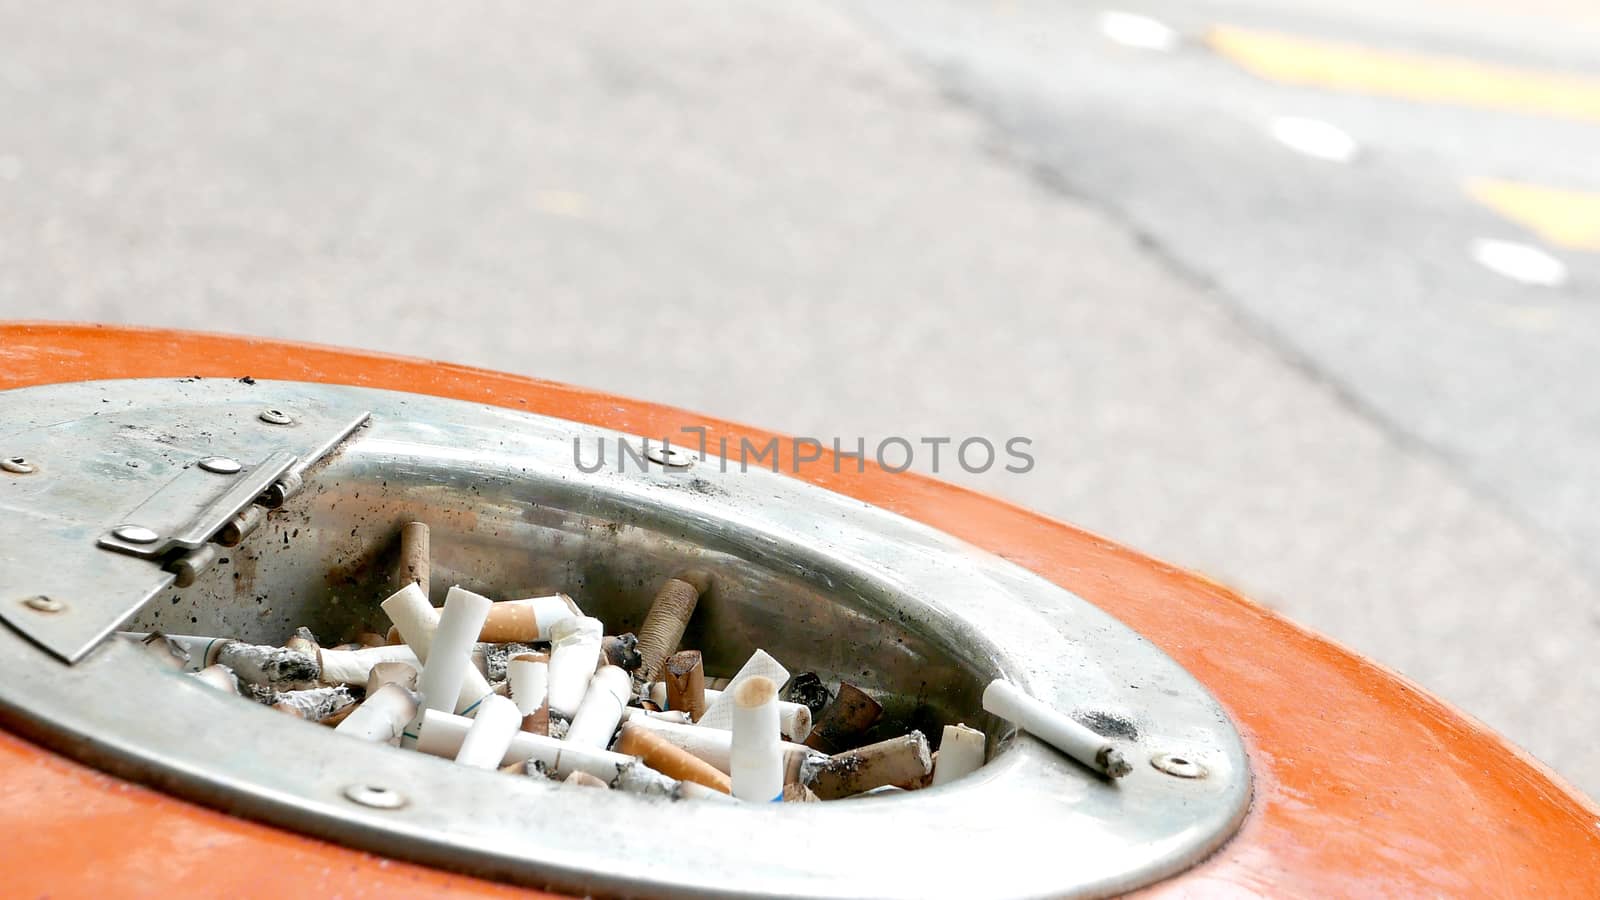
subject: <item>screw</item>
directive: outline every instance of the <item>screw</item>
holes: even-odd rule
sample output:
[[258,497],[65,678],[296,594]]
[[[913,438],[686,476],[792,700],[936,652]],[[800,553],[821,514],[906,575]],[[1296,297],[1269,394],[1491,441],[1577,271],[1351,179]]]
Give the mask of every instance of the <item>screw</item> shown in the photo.
[[227,475],[236,474],[242,470],[242,464],[236,460],[230,458],[217,456],[201,459],[198,464],[204,470],[213,473]]
[[45,613],[56,613],[64,610],[67,606],[64,602],[42,595],[38,595],[27,598],[23,601],[24,605],[35,611]]
[[290,425],[294,424],[294,418],[282,410],[275,408],[267,408],[258,415],[259,420],[265,423],[275,425]]
[[14,456],[0,460],[0,469],[8,473],[21,475],[30,474],[36,471],[36,466],[23,456]]
[[405,797],[396,791],[379,785],[355,784],[344,788],[342,792],[346,798],[357,804],[377,809],[391,810],[403,807],[407,802]]
[[647,440],[644,454],[647,459],[668,468],[688,468],[694,464],[696,457],[692,454],[673,447],[667,442],[660,445],[652,445]]
[[1160,753],[1151,758],[1151,765],[1158,770],[1175,777],[1190,779],[1200,779],[1207,776],[1208,770],[1202,765],[1180,754],[1166,753]]
[[146,544],[153,543],[159,539],[159,535],[154,531],[143,526],[128,524],[113,529],[112,534],[115,538],[128,543],[139,544]]

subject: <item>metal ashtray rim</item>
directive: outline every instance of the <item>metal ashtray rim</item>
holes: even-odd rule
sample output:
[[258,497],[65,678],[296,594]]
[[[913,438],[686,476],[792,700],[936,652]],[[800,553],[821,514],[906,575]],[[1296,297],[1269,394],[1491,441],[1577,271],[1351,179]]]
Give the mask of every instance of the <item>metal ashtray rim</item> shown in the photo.
[[[722,471],[716,456],[702,457],[691,471],[715,490],[683,490],[683,474],[657,470],[580,472],[571,464],[574,438],[639,439],[579,423],[446,399],[352,387],[261,381],[252,386],[206,379],[75,383],[0,392],[1,439],[53,464],[1,505],[49,495],[51,479],[136,471],[88,451],[76,472],[69,454],[39,453],[52,437],[84,444],[85,433],[117,425],[107,408],[153,420],[226,413],[238,427],[219,430],[209,454],[252,459],[273,446],[262,432],[290,436],[370,410],[371,422],[327,466],[451,465],[463,473],[512,473],[525,490],[557,486],[642,510],[711,540],[749,540],[879,590],[893,614],[917,628],[942,630],[989,659],[990,671],[1081,717],[1135,712],[1141,728],[1118,745],[1139,766],[1115,784],[1095,776],[1030,737],[1017,734],[973,777],[893,798],[761,808],[659,801],[462,769],[444,761],[354,741],[228,698],[148,663],[133,646],[109,642],[70,666],[9,629],[0,629],[0,722],[65,754],[201,802],[383,854],[527,884],[577,892],[699,896],[918,896],[974,891],[988,896],[1093,895],[1129,889],[1179,871],[1210,853],[1234,832],[1249,803],[1249,771],[1242,740],[1223,710],[1202,686],[1153,645],[1086,601],[1005,560],[914,521],[790,477],[763,471]],[[821,837],[872,850],[812,868],[796,863],[788,848],[812,846]],[[1148,763],[1157,753],[1175,753],[1204,765],[1207,778],[1174,778]],[[382,785],[405,801],[392,809],[351,800],[351,785]],[[640,835],[696,835],[667,854],[637,854]],[[94,540],[121,512],[100,510],[102,520],[81,522],[84,548],[95,554]],[[268,427],[256,418],[261,406],[293,411],[298,428]],[[80,614],[79,605],[58,591],[33,590],[68,602],[51,620]],[[16,626],[25,607],[0,603],[0,615]],[[147,565],[136,557],[107,554],[119,566]],[[11,589],[11,570],[0,566],[0,593]],[[972,861],[930,867],[928,860]]]

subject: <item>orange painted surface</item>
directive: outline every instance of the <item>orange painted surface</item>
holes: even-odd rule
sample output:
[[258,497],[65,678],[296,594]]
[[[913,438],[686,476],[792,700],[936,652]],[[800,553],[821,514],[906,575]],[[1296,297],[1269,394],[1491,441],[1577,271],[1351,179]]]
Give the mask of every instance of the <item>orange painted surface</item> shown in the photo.
[[[1600,896],[1600,810],[1543,767],[1479,724],[1400,678],[1213,583],[1064,524],[932,479],[844,466],[839,474],[827,458],[802,468],[804,479],[925,522],[1022,565],[1094,602],[1152,640],[1209,687],[1244,731],[1255,779],[1254,806],[1238,835],[1202,865],[1145,893],[1189,896]],[[19,741],[0,736],[0,865],[6,894],[165,893],[188,884],[206,884],[205,893],[256,896],[308,889],[320,896],[435,892],[499,894],[497,886],[401,864],[226,816],[110,779]],[[463,399],[562,417],[648,436],[676,435],[683,425],[705,426],[711,438],[766,440],[767,433],[678,410],[525,378],[418,360],[245,338],[59,324],[0,324],[0,389],[63,381],[188,375],[285,379],[362,385]]]

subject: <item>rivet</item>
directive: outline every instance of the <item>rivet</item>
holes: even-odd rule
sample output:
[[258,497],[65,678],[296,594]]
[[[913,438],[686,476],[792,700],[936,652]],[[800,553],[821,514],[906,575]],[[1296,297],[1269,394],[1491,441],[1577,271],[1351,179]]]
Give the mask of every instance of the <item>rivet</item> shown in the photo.
[[1201,764],[1180,753],[1161,753],[1151,757],[1151,765],[1158,770],[1166,774],[1185,779],[1200,779],[1207,776],[1208,770]]
[[27,597],[23,602],[25,606],[37,612],[54,613],[64,610],[67,606],[64,602],[42,595]]
[[692,454],[674,447],[669,444],[654,445],[647,442],[644,454],[647,459],[668,468],[687,468],[693,465],[697,458]]
[[199,467],[209,472],[227,475],[236,474],[242,470],[242,465],[239,461],[226,457],[217,456],[202,459],[198,462]]
[[406,804],[406,797],[395,790],[383,786],[364,784],[349,785],[343,789],[343,795],[351,801],[370,808],[390,810],[401,808]]
[[294,421],[293,417],[283,410],[276,408],[267,408],[258,415],[259,420],[265,423],[275,425],[292,425]]
[[0,460],[0,469],[8,473],[21,475],[30,474],[36,471],[36,466],[24,457],[20,456],[14,456]]
[[155,531],[142,526],[129,524],[120,526],[112,530],[112,535],[122,541],[135,544],[146,544],[153,543],[160,538]]

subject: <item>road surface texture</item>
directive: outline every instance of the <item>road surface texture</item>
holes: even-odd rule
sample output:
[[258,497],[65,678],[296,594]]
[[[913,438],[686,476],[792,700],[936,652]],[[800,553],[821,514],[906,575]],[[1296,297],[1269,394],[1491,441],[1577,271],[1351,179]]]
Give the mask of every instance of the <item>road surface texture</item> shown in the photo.
[[1600,791],[1600,332],[1600,17],[1577,2],[1279,2],[1003,3],[889,0],[653,4],[389,3],[378,9],[295,1],[250,9],[171,0],[133,6],[0,4],[0,316],[138,323],[305,339],[425,356],[587,385],[820,438],[1030,437],[1033,472],[968,474],[944,457],[939,473],[1200,570],[1396,668],[1508,734],[1590,793]]

